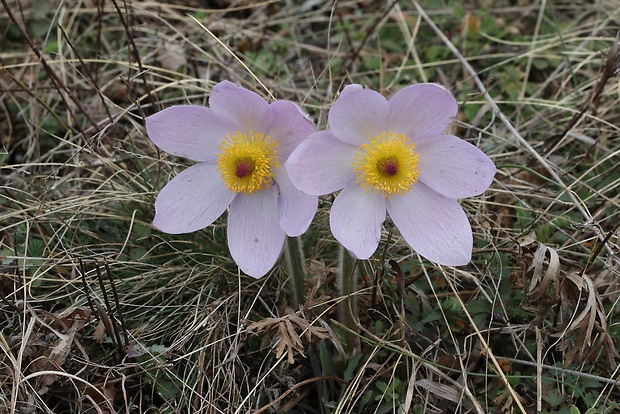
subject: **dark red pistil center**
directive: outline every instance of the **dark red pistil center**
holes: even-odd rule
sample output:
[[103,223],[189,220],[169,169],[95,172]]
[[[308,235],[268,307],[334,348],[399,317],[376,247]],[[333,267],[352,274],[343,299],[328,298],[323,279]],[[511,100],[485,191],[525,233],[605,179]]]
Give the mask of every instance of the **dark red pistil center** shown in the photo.
[[235,175],[239,178],[243,178],[249,175],[254,171],[255,165],[252,159],[240,159],[236,161],[236,166]]
[[392,158],[386,158],[388,159],[381,160],[379,163],[379,169],[382,174],[388,176],[393,176],[397,174],[398,170],[398,164],[396,160]]

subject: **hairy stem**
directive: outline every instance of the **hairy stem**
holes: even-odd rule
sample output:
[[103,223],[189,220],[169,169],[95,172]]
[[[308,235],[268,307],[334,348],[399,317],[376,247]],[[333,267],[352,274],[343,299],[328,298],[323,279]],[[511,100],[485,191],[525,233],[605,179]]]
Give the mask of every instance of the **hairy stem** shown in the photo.
[[299,306],[303,301],[305,297],[304,288],[304,282],[306,275],[305,258],[303,252],[301,237],[288,237],[287,235],[285,245],[285,257],[287,272],[290,278],[292,295],[291,298],[291,307],[295,310],[299,309]]
[[355,316],[357,313],[357,306],[355,293],[357,278],[356,266],[357,260],[341,245],[340,250],[338,280],[338,284],[339,292],[342,297],[339,306],[339,314],[341,323],[349,329],[345,331],[345,340],[348,354],[352,354],[355,348],[356,342],[356,337],[355,332],[357,329],[355,321]]

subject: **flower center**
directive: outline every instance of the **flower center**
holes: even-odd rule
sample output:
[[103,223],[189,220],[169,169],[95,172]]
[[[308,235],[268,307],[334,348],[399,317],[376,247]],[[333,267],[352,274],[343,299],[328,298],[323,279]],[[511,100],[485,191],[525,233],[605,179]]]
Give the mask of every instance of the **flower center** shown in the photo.
[[279,168],[279,158],[277,148],[278,144],[268,136],[264,136],[260,133],[256,134],[250,131],[249,136],[238,131],[235,134],[231,133],[220,143],[218,157],[218,170],[227,187],[232,191],[248,195],[269,187],[273,181],[275,168]]
[[236,177],[243,178],[250,174],[254,171],[255,167],[255,163],[253,159],[247,158],[239,158],[235,163],[236,168],[235,173]]
[[356,182],[369,192],[373,188],[377,194],[383,193],[388,197],[397,194],[405,194],[418,181],[419,173],[419,154],[414,151],[415,145],[402,134],[395,134],[391,132],[385,132],[359,147],[354,159],[353,166],[357,176]]

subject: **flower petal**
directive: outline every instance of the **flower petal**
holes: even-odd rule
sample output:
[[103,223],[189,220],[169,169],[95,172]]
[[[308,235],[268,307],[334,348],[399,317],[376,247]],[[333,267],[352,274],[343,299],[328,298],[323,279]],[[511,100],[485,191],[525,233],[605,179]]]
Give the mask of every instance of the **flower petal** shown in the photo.
[[225,116],[218,114],[207,108],[200,106],[185,105],[170,107],[146,118],[146,128],[148,136],[159,148],[168,153],[200,162],[213,161],[217,158],[218,147],[224,137],[238,129],[237,123]]
[[422,183],[417,182],[410,191],[400,196],[393,196],[386,202],[389,215],[405,240],[415,251],[427,259],[440,264],[454,266],[467,264],[471,259],[473,243],[473,238],[470,224],[463,210],[455,199],[447,198],[434,191]]
[[388,113],[387,128],[397,133],[402,133],[415,141],[427,134],[435,134],[444,132],[450,124],[457,113],[458,107],[456,100],[448,90],[437,84],[428,83],[412,85],[404,88],[391,97],[388,104]]
[[340,97],[335,101],[330,110],[328,116],[329,124],[332,132],[338,139],[357,147],[367,142],[369,138],[379,136],[386,131],[386,120],[388,104],[386,99],[382,95],[375,91],[368,89],[359,89],[359,85],[348,85],[343,91]]
[[327,194],[341,189],[354,180],[356,176],[353,170],[353,164],[356,147],[345,143],[335,138],[330,131],[322,131],[312,135],[309,139],[301,143],[288,159],[285,165],[291,180],[296,187],[307,194],[318,195]]
[[358,259],[367,259],[376,251],[381,235],[381,228],[386,216],[385,197],[377,195],[373,192],[368,193],[356,183],[352,183],[341,191],[336,198],[330,211],[330,226],[334,237]]
[[278,186],[273,186],[248,196],[240,193],[230,205],[228,220],[228,243],[232,257],[243,272],[255,278],[259,278],[263,276],[272,268],[279,256],[283,246],[285,234],[278,222]]
[[304,233],[310,225],[318,206],[318,197],[314,195],[309,195],[298,190],[290,180],[285,167],[276,169],[275,180],[279,188],[280,193],[278,203],[279,224],[289,237],[296,237]]
[[270,104],[271,111],[273,115],[268,126],[261,128],[268,135],[278,143],[278,152],[282,161],[286,161],[291,153],[302,141],[306,139],[315,132],[315,128],[312,122],[301,110],[298,106],[289,101],[276,101]]
[[449,198],[462,198],[474,196],[483,193],[491,184],[496,171],[495,165],[483,152],[473,145],[459,138],[449,135],[437,135],[426,140],[415,149],[419,154],[419,160],[420,180],[432,189]]
[[340,93],[338,98],[343,98],[350,94],[354,92],[357,92],[365,89],[364,88],[363,86],[358,84],[348,84],[350,85],[346,85]]
[[155,216],[152,224],[163,232],[174,234],[189,233],[203,228],[211,224],[224,212],[235,196],[235,193],[229,190],[221,179],[220,174],[217,170],[217,165],[213,163],[199,163],[185,170],[170,181],[160,192],[155,202]]
[[253,92],[228,81],[222,81],[212,88],[209,104],[212,110],[219,114],[238,121],[238,128],[244,133],[248,133],[251,129],[255,132],[262,132],[261,127],[265,121],[265,117],[270,118],[272,115],[269,109],[269,105],[264,98]]

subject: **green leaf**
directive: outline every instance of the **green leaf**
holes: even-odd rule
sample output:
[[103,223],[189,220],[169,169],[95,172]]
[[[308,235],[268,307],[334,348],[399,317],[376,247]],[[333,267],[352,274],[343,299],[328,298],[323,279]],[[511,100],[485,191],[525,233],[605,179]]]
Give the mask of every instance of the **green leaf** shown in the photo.
[[360,410],[365,406],[366,406],[371,399],[373,395],[373,392],[371,391],[367,391],[362,397],[360,400],[358,407],[359,411]]
[[550,390],[547,395],[543,396],[543,399],[550,405],[556,408],[560,406],[564,400],[564,396],[555,390]]
[[385,382],[381,381],[377,381],[376,380],[375,385],[382,393],[385,393],[388,388],[388,386]]
[[441,318],[441,314],[438,312],[434,310],[433,310],[427,314],[420,322],[424,324],[432,322],[440,319]]
[[357,369],[360,361],[364,355],[363,353],[360,353],[355,355],[348,361],[346,369],[344,371],[343,376],[345,381],[350,381],[352,380]]
[[162,378],[158,378],[156,382],[156,386],[155,387],[157,391],[160,395],[165,401],[171,401],[177,398],[180,394],[178,387],[171,381],[167,379]]
[[321,364],[322,374],[325,376],[335,376],[335,366],[332,354],[328,349],[325,343],[325,341],[321,341],[319,345],[319,357]]
[[461,310],[461,306],[457,299],[450,297],[452,298],[448,298],[442,303],[442,307],[445,311],[453,313]]

